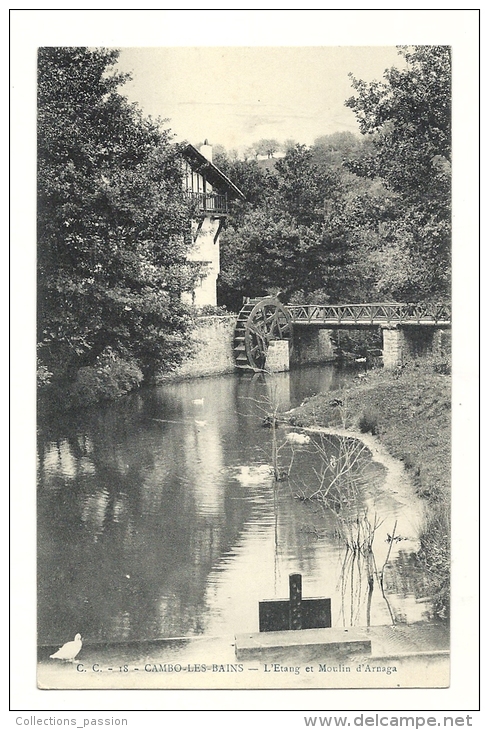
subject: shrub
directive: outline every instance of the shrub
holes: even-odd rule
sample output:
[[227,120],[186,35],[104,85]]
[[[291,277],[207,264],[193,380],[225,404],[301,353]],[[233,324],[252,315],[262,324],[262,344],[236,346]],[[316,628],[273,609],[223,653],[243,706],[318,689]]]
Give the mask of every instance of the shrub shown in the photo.
[[37,388],[41,389],[45,388],[50,385],[52,379],[53,373],[44,365],[38,362],[37,371],[36,376],[37,374]]
[[374,435],[378,434],[379,432],[378,416],[373,412],[369,411],[365,411],[362,415],[359,420],[359,428],[362,433],[370,433]]
[[451,374],[451,362],[447,359],[440,359],[433,362],[433,371],[438,374],[447,375]]
[[71,389],[71,406],[87,406],[105,400],[111,400],[127,393],[139,386],[143,379],[143,373],[135,362],[122,359],[110,351],[101,355],[98,359],[96,365],[80,368],[77,374],[76,379]]
[[205,305],[198,309],[197,310],[197,316],[226,316],[230,314],[226,307],[222,305],[217,306],[213,305]]
[[450,610],[450,519],[449,510],[446,503],[432,504],[428,507],[430,512],[425,521],[420,534],[420,547],[417,557],[419,564],[423,567],[432,599],[433,613],[439,617],[448,618]]

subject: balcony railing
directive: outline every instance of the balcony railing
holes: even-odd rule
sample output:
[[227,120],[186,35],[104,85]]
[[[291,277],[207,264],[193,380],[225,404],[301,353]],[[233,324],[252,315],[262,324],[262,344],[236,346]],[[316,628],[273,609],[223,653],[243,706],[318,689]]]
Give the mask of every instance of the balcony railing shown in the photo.
[[192,202],[198,212],[213,215],[224,215],[228,213],[228,207],[227,194],[205,193],[198,193],[187,191],[187,196]]

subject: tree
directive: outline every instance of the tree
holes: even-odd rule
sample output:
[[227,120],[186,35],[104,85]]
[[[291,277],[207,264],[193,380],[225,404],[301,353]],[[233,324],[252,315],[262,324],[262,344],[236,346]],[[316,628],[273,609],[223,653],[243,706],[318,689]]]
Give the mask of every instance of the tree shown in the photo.
[[183,195],[178,150],[159,122],[147,119],[117,91],[127,77],[113,71],[119,53],[115,50],[79,48],[40,48],[38,56],[38,334],[40,363],[58,378],[73,378],[80,366],[93,365],[107,347],[122,357],[135,360],[147,374],[176,363],[183,353],[190,316],[180,301],[180,292],[192,286],[192,272],[186,262],[189,224],[188,208]]
[[397,196],[398,212],[396,224],[390,233],[390,244],[408,252],[409,266],[405,274],[403,293],[411,299],[427,299],[448,297],[450,288],[451,209],[450,204],[451,170],[451,65],[450,48],[442,46],[415,46],[398,48],[406,63],[405,69],[392,68],[384,74],[384,81],[368,83],[352,78],[352,84],[357,94],[346,101],[346,105],[354,111],[360,126],[361,133],[372,140],[371,153],[349,164],[350,169],[365,177],[382,179],[387,188]]
[[[356,94],[346,102],[359,119],[361,137],[345,132],[319,137],[311,148],[297,144],[273,164],[268,185],[254,202],[255,214],[251,215],[246,207],[241,220],[234,220],[223,241],[230,272],[223,272],[223,282],[246,294],[259,289],[281,287],[289,295],[321,289],[330,301],[394,299],[414,301],[444,299],[450,293],[450,50],[443,47],[400,48],[407,68],[387,70],[383,82],[368,83],[351,78]],[[297,272],[287,265],[289,261],[297,261]],[[260,236],[267,245],[259,245]]]
[[315,163],[322,169],[326,170],[340,167],[345,161],[353,159],[357,156],[363,143],[363,139],[357,135],[347,131],[320,136],[316,139],[311,149]]
[[287,138],[283,143],[281,146],[283,150],[285,153],[293,149],[298,143],[292,138]]
[[331,179],[327,173],[320,174],[317,166],[314,161],[311,149],[303,145],[298,144],[293,148],[288,150],[285,156],[276,162],[275,167],[277,174],[277,193],[275,197],[275,204],[292,215],[299,223],[307,225],[324,220],[325,206],[325,201],[331,193]]
[[256,156],[260,155],[267,156],[268,159],[273,158],[274,154],[280,149],[280,143],[275,139],[262,139],[252,145]]
[[294,291],[305,289],[311,291],[321,289],[324,285],[323,273],[325,269],[323,259],[326,251],[322,245],[321,230],[299,224],[291,215],[280,211],[271,211],[264,208],[258,208],[247,212],[236,228],[229,228],[223,240],[221,272],[222,283],[227,291],[239,292],[240,296],[261,296],[280,287],[286,301]]
[[249,159],[241,160],[235,155],[226,152],[220,145],[218,150],[214,149],[213,160],[217,167],[232,180],[243,193],[245,197],[245,203],[239,200],[230,202],[234,215],[239,215],[241,211],[245,211],[252,207],[263,204],[273,183],[271,171],[262,169],[256,159]]

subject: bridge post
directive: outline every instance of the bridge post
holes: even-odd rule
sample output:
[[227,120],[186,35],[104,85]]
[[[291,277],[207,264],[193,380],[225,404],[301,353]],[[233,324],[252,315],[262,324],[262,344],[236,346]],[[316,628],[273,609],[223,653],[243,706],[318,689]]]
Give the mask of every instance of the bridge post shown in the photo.
[[402,365],[407,354],[405,334],[403,330],[397,326],[392,325],[381,326],[382,332],[382,339],[383,361],[384,368],[389,369],[393,369]]
[[433,336],[433,341],[432,350],[433,354],[439,357],[445,356],[451,352],[451,340],[450,331],[445,329],[436,329]]
[[392,325],[381,325],[383,344],[383,362],[385,368],[391,369],[404,365],[408,359],[414,359],[431,355],[440,357],[445,352],[450,349],[450,338],[442,329],[435,326],[431,327],[411,325],[407,327]]
[[332,330],[319,327],[308,327],[299,325],[294,327],[294,348],[291,357],[291,362],[295,365],[299,365],[320,364],[333,361],[335,357],[334,351],[331,339]]
[[282,372],[290,370],[290,348],[288,340],[275,340],[270,342],[267,350],[265,367],[268,372]]

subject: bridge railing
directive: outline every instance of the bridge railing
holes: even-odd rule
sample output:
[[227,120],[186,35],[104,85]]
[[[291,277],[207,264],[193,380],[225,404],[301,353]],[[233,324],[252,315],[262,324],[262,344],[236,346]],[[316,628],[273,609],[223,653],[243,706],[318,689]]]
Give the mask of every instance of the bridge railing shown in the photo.
[[293,322],[308,324],[369,324],[373,325],[406,323],[407,324],[436,324],[440,323],[449,324],[451,317],[450,308],[447,304],[436,303],[432,304],[408,303],[375,303],[371,304],[317,305],[312,304],[304,305],[286,305],[291,315]]

